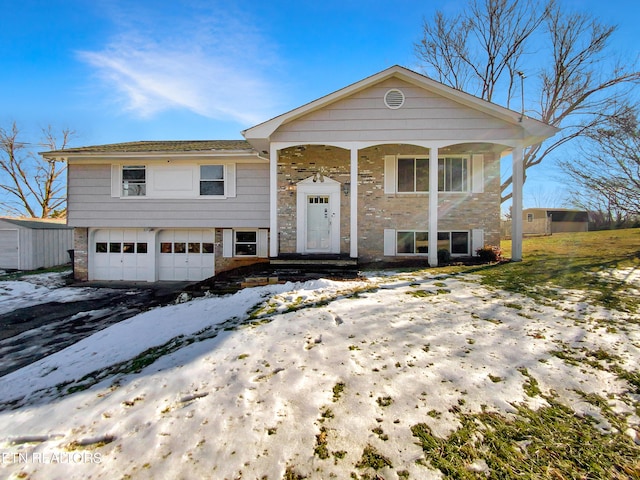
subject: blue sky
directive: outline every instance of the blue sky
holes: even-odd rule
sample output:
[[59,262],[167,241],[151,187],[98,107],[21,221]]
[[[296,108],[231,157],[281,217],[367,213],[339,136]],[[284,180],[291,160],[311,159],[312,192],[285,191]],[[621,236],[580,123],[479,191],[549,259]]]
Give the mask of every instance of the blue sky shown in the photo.
[[[3,5],[0,33],[0,125],[7,128],[14,120],[29,139],[36,137],[42,125],[76,130],[75,146],[140,140],[175,139],[241,139],[240,131],[396,64],[419,70],[412,46],[420,39],[422,21],[439,9],[454,14],[464,2],[457,0],[368,0],[225,1],[213,0],[0,0]],[[559,0],[568,6],[596,14],[603,21],[620,25],[616,43],[622,55],[635,59],[640,51],[637,25],[640,18],[640,3],[636,0]]]

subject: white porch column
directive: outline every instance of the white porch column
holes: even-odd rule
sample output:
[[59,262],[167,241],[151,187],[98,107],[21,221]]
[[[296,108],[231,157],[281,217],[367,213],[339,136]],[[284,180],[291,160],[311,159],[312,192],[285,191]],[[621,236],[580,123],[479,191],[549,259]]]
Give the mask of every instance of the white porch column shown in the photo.
[[358,258],[358,148],[353,146],[350,150],[350,233],[350,258]]
[[522,247],[523,225],[522,211],[524,174],[523,157],[523,147],[519,145],[514,148],[512,155],[512,233],[512,261],[522,261]]
[[428,261],[430,266],[434,267],[438,265],[437,246],[438,220],[438,147],[430,147],[429,166],[429,203],[428,250]]
[[279,154],[276,146],[270,143],[270,218],[270,240],[269,253],[270,257],[277,257],[279,253],[278,230],[278,214],[277,216],[278,194],[277,167]]

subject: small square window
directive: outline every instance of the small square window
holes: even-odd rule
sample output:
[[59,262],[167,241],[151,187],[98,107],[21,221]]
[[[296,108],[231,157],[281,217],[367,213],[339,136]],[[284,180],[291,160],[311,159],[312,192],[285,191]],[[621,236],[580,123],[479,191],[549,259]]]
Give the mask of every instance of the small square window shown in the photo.
[[146,196],[146,166],[122,166],[122,196]]
[[196,254],[200,253],[201,249],[201,245],[200,243],[190,242],[188,245],[188,253],[192,253]]
[[451,254],[460,254],[464,255],[469,253],[469,245],[468,247],[469,240],[469,236],[468,232],[451,232]]
[[202,253],[205,254],[213,254],[214,252],[214,244],[212,243],[202,243]]
[[97,243],[96,244],[96,253],[107,253],[108,251],[108,246],[106,242],[99,242]]
[[148,247],[147,243],[143,242],[136,244],[136,249],[137,253],[146,254],[148,251]]
[[407,253],[411,254],[415,253],[415,237],[414,232],[397,232],[397,253]]
[[174,245],[174,253],[186,253],[186,243],[182,242],[175,242]]
[[224,165],[200,165],[200,195],[218,196],[222,196],[225,194],[224,185]]
[[257,256],[257,231],[235,231],[235,256]]
[[123,243],[123,253],[135,253],[135,243],[131,242],[127,242]]
[[113,243],[109,243],[109,253],[121,253],[122,245],[122,244],[118,242],[119,243],[111,242]]
[[162,242],[160,248],[161,253],[173,253],[173,249],[172,248],[173,244],[170,242]]

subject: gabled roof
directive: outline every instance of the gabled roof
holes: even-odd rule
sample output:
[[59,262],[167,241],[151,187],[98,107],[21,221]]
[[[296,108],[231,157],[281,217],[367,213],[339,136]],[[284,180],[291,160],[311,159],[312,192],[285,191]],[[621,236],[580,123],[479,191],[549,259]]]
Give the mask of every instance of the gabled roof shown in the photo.
[[102,154],[126,154],[155,153],[159,154],[166,153],[201,152],[222,152],[241,151],[252,152],[253,150],[250,144],[245,140],[203,140],[201,141],[142,141],[89,146],[46,152],[40,153],[44,158]]
[[557,133],[558,129],[542,122],[522,115],[514,111],[484,100],[459,90],[454,89],[421,74],[401,66],[396,65],[339,90],[243,131],[243,136],[258,150],[264,149],[265,141],[281,126],[305,115],[320,109],[388,79],[395,77],[465,106],[485,113],[512,125],[520,126],[523,130],[522,139],[526,145],[535,144]]

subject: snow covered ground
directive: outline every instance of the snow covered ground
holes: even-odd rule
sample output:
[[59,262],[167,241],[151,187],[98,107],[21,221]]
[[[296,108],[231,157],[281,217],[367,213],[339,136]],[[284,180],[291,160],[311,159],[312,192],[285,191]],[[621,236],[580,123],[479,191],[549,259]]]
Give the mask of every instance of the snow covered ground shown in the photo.
[[0,281],[0,314],[12,311],[16,309],[47,302],[70,302],[88,298],[94,298],[108,294],[110,289],[99,289],[87,287],[65,287],[63,277],[71,272],[63,272],[61,273],[49,273],[25,276],[18,281]]
[[[478,412],[482,409],[511,413],[514,402],[536,407],[546,403],[540,396],[528,397],[523,386],[533,376],[544,393],[552,392],[579,414],[594,416],[603,432],[612,429],[605,418],[576,392],[594,393],[609,399],[614,411],[627,414],[627,424],[637,430],[640,420],[634,410],[640,398],[629,393],[629,385],[607,369],[588,368],[564,361],[553,352],[610,352],[625,370],[635,370],[640,362],[640,324],[627,313],[607,310],[582,301],[580,292],[566,292],[566,302],[542,305],[529,298],[482,286],[476,276],[468,275],[434,277],[424,272],[383,275],[372,273],[366,280],[343,282],[324,280],[251,288],[226,297],[206,297],[144,313],[110,327],[36,363],[0,378],[0,471],[9,478],[53,479],[116,478],[145,478],[282,479],[287,468],[309,478],[349,478],[367,446],[371,445],[392,463],[378,472],[385,479],[398,478],[398,471],[417,479],[441,478],[439,473],[415,462],[424,455],[409,427],[425,422],[436,435],[445,436],[458,426],[456,411]],[[0,284],[6,300],[26,286]],[[616,274],[638,289],[638,278]],[[318,444],[325,446],[330,458],[318,454]]]

